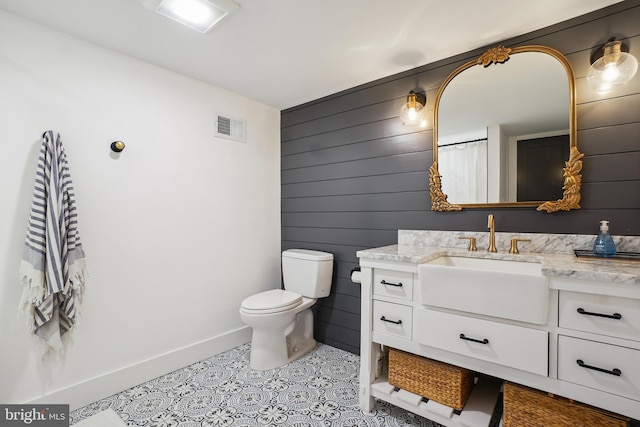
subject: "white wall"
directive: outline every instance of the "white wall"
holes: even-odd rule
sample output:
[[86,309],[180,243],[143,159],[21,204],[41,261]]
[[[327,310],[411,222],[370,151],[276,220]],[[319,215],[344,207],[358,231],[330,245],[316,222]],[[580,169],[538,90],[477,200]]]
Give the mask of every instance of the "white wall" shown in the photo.
[[[185,365],[187,361],[248,340],[251,335],[239,319],[238,307],[245,296],[280,285],[280,111],[228,91],[182,76],[53,31],[0,11],[0,175],[2,208],[0,212],[0,403],[64,400],[75,408],[134,384]],[[80,231],[90,271],[81,319],[62,358],[42,363],[36,341],[26,331],[24,318],[19,318],[17,308],[21,293],[18,271],[27,224],[41,134],[49,128],[59,132],[66,148],[77,198]],[[248,120],[248,142],[240,143],[213,137],[214,116],[217,112]],[[118,157],[108,148],[115,139],[125,141],[127,147]]]

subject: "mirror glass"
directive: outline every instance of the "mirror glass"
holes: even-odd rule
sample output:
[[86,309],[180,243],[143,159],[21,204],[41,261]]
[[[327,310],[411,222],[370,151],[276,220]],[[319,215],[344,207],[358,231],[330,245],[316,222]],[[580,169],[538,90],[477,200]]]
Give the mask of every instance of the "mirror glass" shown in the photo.
[[529,50],[523,47],[514,49],[504,62],[494,62],[484,66],[479,60],[468,63],[456,70],[444,83],[438,94],[435,107],[434,146],[434,163],[440,176],[441,192],[447,196],[448,203],[469,207],[481,207],[491,205],[531,206],[563,198],[564,167],[570,156],[570,147],[575,146],[573,77],[569,62],[545,51]]

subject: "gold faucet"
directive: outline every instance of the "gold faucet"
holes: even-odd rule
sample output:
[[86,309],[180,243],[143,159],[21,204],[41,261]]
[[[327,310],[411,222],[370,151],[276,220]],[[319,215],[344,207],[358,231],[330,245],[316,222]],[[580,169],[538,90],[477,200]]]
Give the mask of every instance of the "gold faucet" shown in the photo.
[[489,246],[487,250],[489,252],[497,252],[497,249],[495,243],[495,222],[494,215],[489,213],[488,218],[488,227],[490,231]]

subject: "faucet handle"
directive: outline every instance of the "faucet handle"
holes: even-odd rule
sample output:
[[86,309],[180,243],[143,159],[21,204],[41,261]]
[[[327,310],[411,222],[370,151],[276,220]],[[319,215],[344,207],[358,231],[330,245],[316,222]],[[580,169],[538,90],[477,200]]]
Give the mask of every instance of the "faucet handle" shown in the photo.
[[474,237],[460,236],[459,239],[468,239],[469,241],[468,251],[477,251],[476,242],[476,238]]
[[519,252],[517,244],[519,242],[531,242],[531,240],[529,239],[524,239],[512,238],[511,241],[510,250],[509,248],[509,253],[515,254],[519,254]]

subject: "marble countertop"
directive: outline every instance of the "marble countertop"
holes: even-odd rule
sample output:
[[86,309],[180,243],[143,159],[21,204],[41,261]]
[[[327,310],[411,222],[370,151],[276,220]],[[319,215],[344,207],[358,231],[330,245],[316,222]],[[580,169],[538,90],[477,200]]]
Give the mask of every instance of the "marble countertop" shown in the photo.
[[485,250],[470,251],[459,247],[445,247],[399,244],[358,251],[356,254],[358,258],[377,261],[387,261],[420,264],[445,255],[541,263],[543,276],[602,281],[629,284],[640,284],[640,261],[617,259],[580,258],[568,253],[545,253],[520,251],[520,254],[511,254],[505,251],[490,253]]

